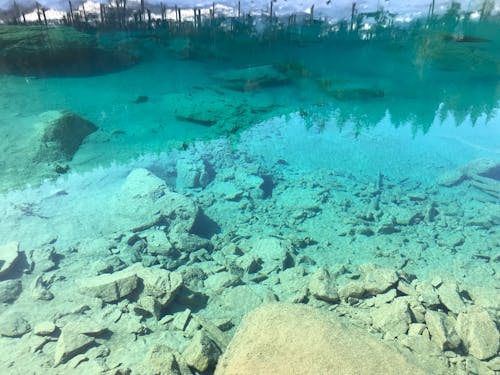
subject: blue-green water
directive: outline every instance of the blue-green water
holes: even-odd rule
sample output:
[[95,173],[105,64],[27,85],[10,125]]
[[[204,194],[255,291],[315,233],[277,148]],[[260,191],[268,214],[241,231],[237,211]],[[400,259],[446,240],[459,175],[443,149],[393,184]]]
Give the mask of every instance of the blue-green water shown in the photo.
[[[500,192],[500,43],[495,22],[467,24],[462,33],[475,38],[460,39],[445,29],[419,28],[388,37],[361,40],[339,35],[320,39],[276,33],[258,37],[236,34],[199,34],[188,38],[152,32],[85,33],[101,47],[111,48],[111,57],[93,57],[63,60],[59,70],[43,61],[12,64],[12,49],[5,48],[0,63],[0,190],[0,245],[5,253],[0,255],[0,311],[6,323],[0,325],[0,349],[9,354],[0,360],[1,373],[103,373],[108,368],[130,368],[133,373],[146,373],[144,354],[159,342],[176,352],[185,353],[196,329],[177,323],[188,310],[217,325],[229,340],[244,314],[263,302],[274,300],[308,304],[349,317],[346,322],[402,342],[412,336],[409,326],[423,324],[419,338],[436,346],[439,370],[430,362],[423,366],[428,373],[473,373],[471,362],[485,374],[497,371],[498,351],[492,343],[481,356],[466,334],[460,333],[460,345],[441,348],[431,322],[419,316],[428,311],[444,314],[451,324],[478,311],[489,316],[486,326],[498,323]],[[99,275],[117,275],[124,267],[144,267],[134,273],[142,286],[108,301],[101,291],[82,291]],[[93,123],[98,129],[86,135],[69,156],[66,150],[81,124],[48,134],[51,122],[66,117],[49,111],[69,111]],[[147,269],[183,275],[183,286],[168,300],[148,291]],[[77,333],[95,340],[72,351],[63,347],[60,329],[86,318],[105,326],[106,334],[97,329]],[[373,264],[397,272],[396,280],[383,290],[374,291],[364,284],[362,293],[349,292],[348,284],[374,277],[363,264]],[[328,271],[341,298],[316,297],[309,281],[320,268]],[[374,309],[407,302],[408,322],[376,323]],[[427,342],[405,344],[411,355],[429,357]],[[51,334],[33,334],[36,324],[49,321],[59,327]],[[18,260],[8,269],[8,247],[19,246]],[[140,298],[155,298],[155,309]],[[20,321],[12,322],[11,315],[21,316],[29,327]],[[76,354],[86,356],[82,363],[72,360]],[[437,302],[429,302],[429,294],[436,293]],[[176,357],[179,364],[190,356]],[[203,373],[213,373],[214,363]]]

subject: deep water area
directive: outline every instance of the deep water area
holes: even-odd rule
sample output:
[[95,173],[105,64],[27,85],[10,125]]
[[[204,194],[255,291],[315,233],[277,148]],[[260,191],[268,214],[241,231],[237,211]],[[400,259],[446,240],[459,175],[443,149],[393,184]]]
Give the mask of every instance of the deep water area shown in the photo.
[[[281,373],[334,374],[324,369],[342,362],[343,373],[382,374],[500,374],[499,344],[500,290],[500,42],[497,19],[458,23],[415,24],[353,35],[343,28],[327,34],[321,23],[258,32],[242,27],[183,30],[158,29],[108,30],[0,24],[0,374],[275,374],[271,364],[280,362]],[[331,337],[339,337],[335,351]],[[364,354],[364,364],[353,363]]]

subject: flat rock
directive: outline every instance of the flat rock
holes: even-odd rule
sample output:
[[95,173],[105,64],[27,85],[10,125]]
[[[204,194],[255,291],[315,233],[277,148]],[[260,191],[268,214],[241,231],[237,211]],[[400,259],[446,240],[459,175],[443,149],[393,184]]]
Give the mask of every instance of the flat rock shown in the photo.
[[336,284],[334,279],[326,269],[322,268],[318,268],[311,276],[309,282],[308,288],[311,295],[317,299],[325,301],[330,303],[334,303],[339,301],[339,297]]
[[391,303],[382,305],[371,312],[371,315],[373,323],[373,327],[383,332],[384,332],[384,337],[393,338],[400,336],[408,332],[409,325],[412,320],[409,307],[407,301],[397,298]]
[[57,326],[53,323],[49,321],[45,321],[36,324],[33,329],[33,333],[36,335],[41,336],[47,336],[51,335],[57,330]]
[[362,275],[361,280],[356,280],[345,285],[340,288],[339,293],[342,299],[346,299],[350,297],[359,298],[371,296],[387,292],[390,288],[395,287],[399,279],[395,271],[389,269],[381,268],[372,264],[366,264],[359,267]]
[[19,242],[13,241],[6,244],[0,246],[0,278],[5,277],[11,269],[15,263],[19,256]]
[[471,297],[475,305],[480,307],[484,309],[489,309],[497,311],[500,311],[500,290],[492,288],[480,287],[471,287],[467,288],[467,292]]
[[251,241],[249,245],[250,250],[246,253],[256,258],[260,259],[262,263],[262,273],[269,274],[274,271],[280,271],[293,266],[294,264],[294,260],[292,254],[292,250],[288,243],[282,240],[272,237],[267,238],[262,238]]
[[22,282],[18,278],[14,280],[10,280],[0,281],[0,303],[10,303],[15,301],[22,292]]
[[308,277],[303,267],[298,266],[284,270],[277,275],[278,277],[279,283],[273,286],[273,291],[278,297],[280,301],[299,303],[305,302],[307,300],[308,292]]
[[397,352],[376,339],[353,327],[345,327],[327,312],[307,306],[284,303],[273,303],[261,307],[253,311],[244,318],[228,348],[219,361],[215,373],[217,375],[274,374],[278,375],[299,374],[330,374],[334,368],[337,374],[403,374],[422,375],[426,373]]
[[8,337],[20,337],[29,332],[31,328],[29,324],[19,313],[15,312],[8,312],[0,315],[0,335]]
[[65,362],[77,355],[85,352],[89,348],[95,344],[95,339],[81,332],[79,325],[75,323],[69,323],[63,327],[57,342],[54,355],[54,365],[56,366]]
[[211,302],[208,306],[208,317],[226,318],[230,318],[236,325],[244,315],[255,308],[266,302],[273,302],[277,300],[275,294],[263,285],[241,285],[234,287],[225,289],[220,294],[213,296]]
[[456,327],[458,334],[463,341],[469,353],[480,360],[485,360],[494,356],[498,353],[500,336],[496,324],[486,311],[480,311],[478,312],[462,313],[458,315]]
[[189,344],[182,353],[182,355],[188,365],[192,367],[198,371],[203,372],[214,368],[221,353],[219,349],[211,339],[202,331],[197,331]]
[[447,187],[449,187],[454,186],[459,184],[466,179],[466,178],[462,172],[463,171],[457,170],[452,170],[444,173],[437,178],[436,182],[440,185]]
[[221,81],[223,86],[233,90],[246,92],[247,91],[253,91],[268,87],[284,85],[288,83],[289,81],[288,77],[284,74],[280,72],[272,65],[263,65],[259,66],[256,66],[240,69],[229,70],[217,75],[215,78]]
[[125,297],[135,291],[138,286],[138,278],[134,270],[126,269],[125,270],[119,271],[112,274],[105,274],[80,281],[80,292],[86,295],[98,298],[105,302],[115,302]]
[[223,272],[219,272],[208,276],[206,280],[204,281],[205,287],[214,292],[216,292],[226,288],[238,285],[242,283],[240,277],[224,270]]

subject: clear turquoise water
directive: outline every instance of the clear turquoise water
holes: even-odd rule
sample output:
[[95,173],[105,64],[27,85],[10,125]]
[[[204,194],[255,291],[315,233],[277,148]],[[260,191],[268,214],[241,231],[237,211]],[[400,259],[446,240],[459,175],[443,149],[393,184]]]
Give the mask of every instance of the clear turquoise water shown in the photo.
[[[218,234],[206,231],[218,250],[228,242],[259,236],[308,243],[298,252],[317,266],[354,269],[363,263],[374,263],[427,279],[445,274],[472,285],[498,288],[500,198],[500,39],[496,33],[498,24],[485,22],[463,25],[459,33],[483,39],[466,42],[454,39],[457,31],[443,28],[410,30],[390,39],[356,40],[345,36],[326,39],[283,37],[253,38],[243,35],[200,35],[189,40],[153,33],[108,33],[95,35],[98,44],[112,46],[138,57],[137,62],[123,70],[108,65],[106,72],[71,73],[40,67],[21,72],[6,68],[0,75],[0,190],[0,244],[18,240],[23,251],[38,250],[50,243],[67,261],[64,277],[55,282],[54,291],[64,290],[66,281],[88,275],[100,256],[85,254],[87,242],[117,236],[111,228],[123,218],[107,210],[132,169],[148,168],[172,188],[195,201],[219,228]],[[15,164],[24,157],[23,146],[44,111],[69,110],[96,124],[98,131],[88,136],[68,164],[69,172],[60,175],[40,164]],[[285,76],[287,81],[278,85],[248,81],[241,91],[229,88],[226,78],[237,70],[264,65]],[[205,161],[214,169],[215,177],[205,186],[180,188],[178,160]],[[481,158],[496,166],[488,175],[467,175],[463,168]],[[438,183],[443,175],[458,171],[466,177],[449,188]],[[252,186],[254,176],[273,183],[263,195],[253,196],[264,185]],[[193,113],[216,124],[185,120],[185,113]],[[414,214],[423,216],[414,225],[400,224]],[[385,233],[379,229],[389,224],[397,227],[395,233]],[[432,207],[439,212],[437,221],[427,219]],[[484,177],[488,187],[476,183]]]

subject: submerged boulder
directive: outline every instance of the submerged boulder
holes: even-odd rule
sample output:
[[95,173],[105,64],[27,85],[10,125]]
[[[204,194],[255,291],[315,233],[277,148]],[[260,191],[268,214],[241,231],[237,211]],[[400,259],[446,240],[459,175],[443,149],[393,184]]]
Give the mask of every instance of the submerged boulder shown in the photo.
[[35,116],[19,117],[11,126],[1,127],[0,132],[0,138],[9,140],[4,149],[3,171],[4,175],[1,188],[10,188],[19,187],[27,183],[38,184],[45,179],[54,178],[68,171],[70,167],[69,164],[87,137],[97,130],[97,126],[75,113],[64,110],[48,111]]
[[259,66],[256,66],[240,69],[229,70],[215,76],[216,79],[222,82],[222,86],[237,91],[253,91],[268,87],[285,85],[289,83],[289,78],[284,74],[276,69],[276,67],[272,65],[263,65]]
[[68,161],[72,159],[86,137],[97,130],[97,126],[76,114],[68,111],[50,111],[44,113],[41,117],[42,121],[34,125],[39,136],[39,142],[38,149],[34,158],[34,162],[49,162]]
[[126,232],[130,230],[136,232],[150,228],[156,225],[167,225],[170,231],[186,233],[190,232],[199,214],[199,209],[193,201],[186,197],[171,190],[164,181],[146,169],[140,168],[130,172],[120,190],[114,197],[111,202],[109,221],[106,225],[109,229]]
[[253,311],[245,317],[228,348],[219,361],[215,373],[216,375],[243,374],[326,374],[334,372],[340,374],[401,374],[423,375],[425,372],[409,362],[399,353],[375,339],[356,329],[345,327],[328,313],[308,306],[283,303],[273,303],[261,307]]

